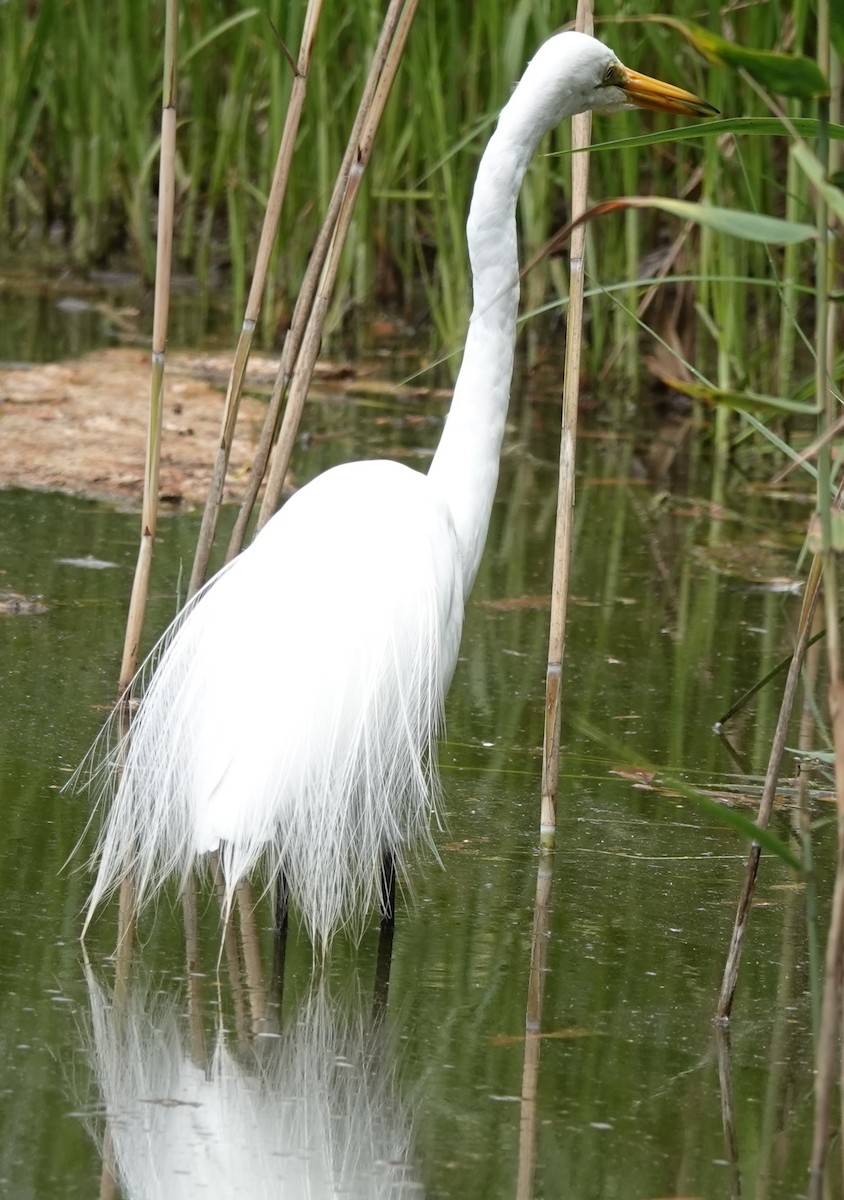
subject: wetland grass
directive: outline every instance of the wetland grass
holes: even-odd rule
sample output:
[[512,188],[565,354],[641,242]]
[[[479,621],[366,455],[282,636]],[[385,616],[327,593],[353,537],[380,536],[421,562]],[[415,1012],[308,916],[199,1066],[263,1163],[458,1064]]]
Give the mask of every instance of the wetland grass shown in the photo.
[[[48,233],[80,267],[115,262],[134,264],[151,277],[154,263],[155,186],[150,169],[158,136],[154,101],[161,66],[161,8],[85,0],[71,8],[55,0],[38,5],[8,4],[3,83],[7,100],[0,118],[0,225],[9,247],[37,249]],[[468,278],[459,245],[476,163],[498,97],[503,97],[536,46],[559,24],[561,13],[551,0],[466,6],[437,0],[421,9],[407,47],[401,87],[385,108],[378,151],[363,182],[328,317],[327,334],[342,327],[348,311],[378,303],[418,319],[427,308],[437,347],[455,347],[467,317]],[[295,83],[272,29],[291,47],[300,44],[303,13],[273,0],[265,8],[245,7],[223,20],[212,0],[199,0],[181,15],[179,70],[182,120],[177,157],[177,264],[202,283],[228,287],[239,314],[247,294],[248,264],[255,261],[274,161]],[[272,251],[257,337],[266,346],[287,323],[321,221],[381,25],[378,12],[362,0],[326,0],[313,54],[299,134],[302,150],[287,186],[285,237]],[[787,200],[801,218],[799,192],[788,200],[783,140],[728,134],[707,163],[706,187],[717,197],[766,212],[783,212]],[[616,138],[617,150],[591,155],[594,195],[676,193],[675,179],[689,177],[688,163],[700,161],[699,138],[633,147]],[[649,13],[645,0],[634,0],[624,21],[598,20],[597,31],[627,60],[663,77],[685,76],[692,88],[703,88],[706,68],[673,32],[634,20]],[[550,155],[534,164],[519,204],[526,258],[572,211],[568,162]],[[589,286],[639,279],[638,264],[659,245],[667,226],[660,216],[627,213],[603,232],[600,274]],[[783,28],[779,6],[753,5],[729,16],[737,43],[776,47]],[[762,112],[733,72],[710,71],[714,102],[727,114]],[[640,328],[624,308],[617,308],[612,333],[626,344],[620,373],[629,380],[639,373]],[[590,301],[586,367],[597,375],[609,351],[608,324],[599,303]],[[756,331],[738,345],[742,377],[770,370],[769,342]],[[526,309],[533,312],[548,299],[550,280],[561,283],[560,263],[539,266],[525,281]],[[776,315],[776,300],[767,289],[745,285],[731,311]],[[706,254],[705,281],[693,285],[703,306],[723,267]],[[769,271],[764,250],[747,251],[746,276],[764,278]],[[788,278],[805,276],[805,252],[792,252]],[[570,146],[568,130],[555,134],[557,150]],[[690,1],[682,0],[676,15],[695,15]],[[528,325],[534,355],[540,326]],[[595,141],[605,141],[609,127],[600,121]]]

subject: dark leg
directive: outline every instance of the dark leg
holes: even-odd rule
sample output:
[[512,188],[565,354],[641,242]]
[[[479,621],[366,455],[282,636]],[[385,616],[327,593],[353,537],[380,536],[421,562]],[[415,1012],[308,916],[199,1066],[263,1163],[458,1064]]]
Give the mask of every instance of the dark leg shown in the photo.
[[378,944],[373,997],[373,1019],[376,1025],[380,1025],[386,1013],[394,933],[393,925],[387,925],[382,921]]
[[381,874],[381,929],[393,929],[395,925],[395,905],[396,871],[394,854],[390,848],[385,848],[382,853]]
[[286,936],[288,925],[289,892],[283,868],[277,874],[276,887],[275,932],[276,939],[281,939]]
[[268,1007],[268,1027],[276,1029],[280,1028],[288,923],[288,890],[283,871],[277,875],[276,886],[275,922],[273,942],[273,963],[271,984]]

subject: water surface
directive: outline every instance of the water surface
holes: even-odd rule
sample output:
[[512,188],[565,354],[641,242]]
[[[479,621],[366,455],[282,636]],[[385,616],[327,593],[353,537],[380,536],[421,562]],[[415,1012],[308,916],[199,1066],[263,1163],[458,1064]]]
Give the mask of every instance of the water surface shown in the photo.
[[[801,513],[733,487],[741,522],[707,507],[707,464],[696,457],[670,499],[640,479],[630,436],[595,425],[582,442],[567,650],[559,831],[548,905],[539,909],[539,943],[545,951],[540,1038],[524,1038],[538,874],[538,797],[557,450],[555,404],[537,397],[515,404],[487,550],[471,603],[441,751],[445,827],[434,835],[439,854],[412,872],[400,904],[387,1000],[373,1001],[378,943],[376,919],[359,949],[339,942],[328,969],[315,979],[310,948],[293,924],[281,1008],[256,1038],[250,1000],[218,962],[219,936],[212,892],[203,891],[201,973],[187,977],[179,901],[168,895],[142,922],[138,970],[129,998],[114,1003],[113,908],[92,929],[87,974],[77,939],[85,896],[88,802],[59,790],[99,727],[113,693],[137,540],[138,516],[62,496],[0,491],[0,587],[44,599],[45,613],[0,617],[0,790],[4,823],[0,854],[5,914],[0,930],[0,1035],[5,1066],[0,1097],[0,1192],[20,1200],[97,1195],[106,1157],[128,1196],[398,1195],[487,1200],[513,1196],[595,1198],[801,1196],[811,1127],[810,1023],[802,893],[784,867],[765,857],[730,1035],[737,1160],[726,1150],[713,1013],[746,851],[740,839],[689,801],[632,773],[636,761],[655,763],[695,783],[735,782],[740,802],[752,791],[711,731],[711,723],[789,647],[797,599],[757,587],[714,551],[726,542],[772,543],[775,553],[800,526]],[[365,454],[398,453],[423,467],[438,424],[411,420],[396,402],[377,397],[353,411],[326,402],[308,413],[317,436],[299,449],[294,468],[302,481],[333,462]],[[189,567],[198,517],[188,513],[162,517],[148,624],[149,644],[172,616]],[[735,721],[731,732],[750,776],[763,771],[777,700],[766,692]],[[267,986],[273,970],[269,904],[259,908],[262,965]],[[777,832],[788,834],[788,812],[777,816]],[[87,557],[110,567],[61,562]],[[63,866],[81,836],[83,852]],[[588,737],[585,722],[609,740]]]

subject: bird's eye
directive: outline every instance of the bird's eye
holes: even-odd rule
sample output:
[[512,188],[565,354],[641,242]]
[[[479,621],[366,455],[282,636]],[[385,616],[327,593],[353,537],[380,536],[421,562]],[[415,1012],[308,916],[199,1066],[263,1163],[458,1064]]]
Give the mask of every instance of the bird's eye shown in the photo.
[[610,63],[606,70],[604,78],[604,85],[611,86],[617,84],[617,78],[616,63]]

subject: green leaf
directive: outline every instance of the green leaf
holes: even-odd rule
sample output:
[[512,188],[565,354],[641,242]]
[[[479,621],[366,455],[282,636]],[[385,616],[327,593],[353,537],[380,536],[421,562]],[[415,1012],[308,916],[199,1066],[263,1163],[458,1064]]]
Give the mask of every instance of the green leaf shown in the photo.
[[844,193],[826,178],[821,162],[811,151],[805,143],[796,142],[791,146],[791,153],[803,172],[815,188],[822,193],[829,208],[840,220],[844,222]]
[[760,421],[749,411],[743,410],[741,415],[743,420],[749,424],[784,456],[794,462],[797,467],[807,473],[814,479],[818,478],[817,468],[803,457],[791,446],[787,443],[771,428]]
[[579,729],[593,740],[611,749],[621,760],[648,771],[659,779],[661,784],[680,794],[722,824],[731,827],[740,834],[778,857],[798,874],[802,873],[801,864],[785,843],[767,828],[761,828],[744,814],[729,806],[713,800],[710,796],[631,754],[629,749],[612,737],[586,721],[576,719],[575,724]]
[[844,59],[844,4],[833,2],[829,7],[829,16],[831,40],[839,58]]
[[835,766],[835,755],[834,751],[815,750],[808,750],[786,746],[786,751],[796,758],[810,762],[815,761],[828,766]]
[[[730,133],[737,135],[780,136],[789,136],[792,129],[801,137],[816,138],[820,131],[820,122],[813,118],[796,118],[789,121],[788,126],[777,117],[738,117],[712,120],[703,123],[675,127],[593,144],[585,149],[592,153],[642,147],[663,143],[670,143]],[[844,125],[828,124],[827,131],[831,140],[844,140]],[[565,150],[561,154],[577,153],[581,151]]]
[[789,221],[762,214],[663,197],[626,197],[618,200],[609,201],[596,207],[601,211],[608,211],[620,207],[656,208],[683,219],[744,240],[781,245],[795,244],[816,238],[816,228],[808,224]]
[[764,411],[786,412],[806,416],[817,416],[817,409],[814,405],[802,403],[798,401],[755,393],[716,388],[703,383],[663,377],[663,381],[675,390],[710,404],[719,404],[734,410],[749,412],[754,411]]
[[189,61],[214,41],[228,33],[236,26],[257,16],[261,16],[262,10],[256,7],[247,9],[237,13],[233,16],[226,19],[210,30],[194,44],[190,48],[181,58],[179,64],[179,71],[183,70]]
[[605,201],[593,206],[555,234],[523,269],[523,275],[531,270],[535,264],[564,245],[574,229],[605,214],[631,208],[652,208],[666,212],[683,220],[714,229],[718,232],[746,240],[778,245],[788,245],[816,239],[817,232],[814,226],[750,212],[662,197],[628,196]]
[[807,57],[753,49],[730,42],[700,25],[673,17],[660,15],[649,15],[645,20],[674,28],[691,43],[700,54],[713,64],[744,70],[761,85],[778,94],[801,99],[812,99],[829,95],[829,84],[813,59]]

